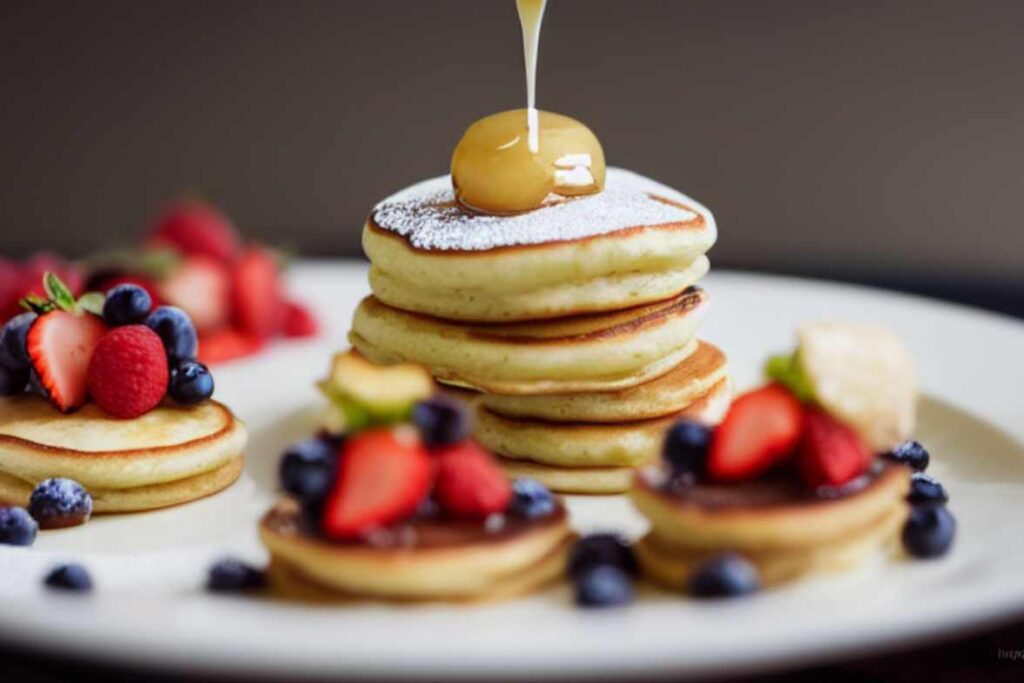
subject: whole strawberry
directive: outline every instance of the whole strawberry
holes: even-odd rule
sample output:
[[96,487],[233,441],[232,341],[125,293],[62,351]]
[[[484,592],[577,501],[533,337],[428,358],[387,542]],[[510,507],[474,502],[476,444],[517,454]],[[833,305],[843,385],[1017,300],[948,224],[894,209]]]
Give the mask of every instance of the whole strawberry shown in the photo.
[[99,341],[93,353],[88,372],[88,389],[95,403],[108,414],[123,419],[135,418],[151,410],[161,402],[167,391],[169,374],[166,352],[159,336],[145,325],[129,325],[109,330]]
[[451,516],[466,518],[482,518],[491,514],[505,512],[512,498],[512,489],[504,473],[490,454],[472,440],[466,440],[461,442],[435,450],[434,455],[438,468],[435,489],[435,495],[443,510]]
[[186,255],[202,255],[211,257],[225,263],[233,259],[239,248],[239,240],[235,229],[227,217],[212,205],[199,201],[189,201],[180,203],[170,208],[163,216],[155,227],[150,239],[150,245],[170,247]]

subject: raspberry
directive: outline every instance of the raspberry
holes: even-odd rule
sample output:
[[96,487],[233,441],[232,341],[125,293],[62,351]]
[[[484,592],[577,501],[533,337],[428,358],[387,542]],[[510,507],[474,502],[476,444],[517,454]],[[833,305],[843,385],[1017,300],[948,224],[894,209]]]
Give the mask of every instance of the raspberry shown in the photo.
[[100,340],[94,352],[89,366],[88,387],[93,400],[106,412],[115,417],[127,419],[138,417],[157,406],[166,394],[169,378],[169,370],[165,351],[159,336],[145,325],[129,325],[110,330]]

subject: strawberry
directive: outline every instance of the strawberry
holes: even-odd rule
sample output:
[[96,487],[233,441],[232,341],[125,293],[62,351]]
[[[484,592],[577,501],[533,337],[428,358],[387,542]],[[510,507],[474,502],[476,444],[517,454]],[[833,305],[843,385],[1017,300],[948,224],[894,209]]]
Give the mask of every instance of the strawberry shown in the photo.
[[145,325],[127,325],[112,329],[102,336],[93,353],[88,369],[88,388],[92,398],[100,408],[114,417],[129,419],[137,417],[156,407],[162,400],[167,391],[169,376],[168,362],[162,341],[156,333]]
[[341,454],[338,478],[326,501],[322,521],[323,531],[328,537],[341,540],[357,538],[373,528],[385,526],[411,516],[430,491],[434,469],[432,460],[413,430],[390,430],[377,429],[362,432],[346,442]]
[[286,337],[295,338],[315,337],[319,331],[319,325],[317,320],[309,309],[295,301],[286,301],[284,307],[283,333]]
[[26,342],[27,351],[34,371],[52,403],[63,412],[69,412],[85,404],[88,395],[87,380],[89,364],[95,349],[106,329],[100,317],[87,313],[77,313],[61,310],[55,310],[38,317],[29,330]]
[[199,201],[180,202],[171,207],[161,218],[154,229],[148,242],[148,246],[168,246],[186,255],[198,255],[207,256],[224,263],[230,262],[239,251],[239,240],[236,230],[227,217],[212,205]]
[[435,495],[443,510],[454,517],[481,518],[490,514],[504,512],[508,507],[512,494],[511,487],[504,473],[490,454],[472,440],[466,440],[435,450],[434,455],[438,463],[438,471]]
[[247,335],[232,328],[223,328],[211,332],[207,332],[199,336],[199,345],[198,360],[205,364],[211,364],[224,362],[247,356],[258,352],[263,347],[263,340],[258,338]]
[[811,487],[843,485],[865,472],[873,459],[873,454],[855,430],[820,409],[810,408],[805,411],[803,418],[803,432],[797,455],[798,468],[805,482]]
[[260,246],[250,246],[233,266],[231,274],[233,307],[235,316],[236,327],[244,333],[264,339],[271,337],[279,330],[284,310],[281,286],[276,259],[270,251]]
[[771,384],[737,397],[721,424],[716,428],[710,445],[706,467],[709,478],[719,481],[736,481],[754,478],[791,454],[798,442],[801,434],[802,405],[788,390],[777,384]]
[[221,326],[228,322],[230,282],[229,271],[222,263],[208,256],[191,256],[182,260],[161,283],[159,290],[163,298],[171,304],[179,307],[189,315],[198,331],[210,330]]

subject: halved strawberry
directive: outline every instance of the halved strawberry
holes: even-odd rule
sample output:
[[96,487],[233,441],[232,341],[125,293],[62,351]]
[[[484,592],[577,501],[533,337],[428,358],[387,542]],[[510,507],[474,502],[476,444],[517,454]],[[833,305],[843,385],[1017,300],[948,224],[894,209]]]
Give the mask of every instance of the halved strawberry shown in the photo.
[[262,338],[269,338],[279,330],[284,311],[281,285],[277,261],[269,250],[259,246],[250,246],[233,266],[231,276],[233,305],[236,325],[243,333]]
[[243,333],[232,328],[223,328],[218,330],[201,334],[199,338],[198,360],[205,364],[211,364],[224,362],[251,355],[258,352],[263,346],[263,340]]
[[87,399],[87,381],[89,364],[96,346],[106,330],[102,318],[88,313],[77,313],[57,310],[45,314],[36,319],[28,333],[26,343],[27,351],[33,368],[52,403],[63,412],[69,412],[83,405]]
[[798,468],[805,482],[812,487],[827,485],[840,486],[863,474],[869,468],[874,456],[856,431],[819,409],[811,408],[806,410],[803,419],[803,432],[797,456]]
[[228,322],[230,313],[229,307],[230,279],[227,267],[220,262],[208,256],[191,256],[182,260],[160,284],[160,293],[166,301],[184,310],[191,318],[196,328],[200,332],[217,328]]
[[374,528],[388,525],[412,515],[430,490],[434,471],[432,459],[413,430],[378,430],[363,431],[345,443],[341,455],[338,479],[326,502],[322,520],[322,529],[328,537],[336,539],[354,539]]
[[800,439],[803,408],[799,401],[785,388],[777,384],[771,384],[747,393],[735,399],[723,421],[715,430],[709,450],[707,465],[707,473],[711,479],[719,481],[738,481],[754,478],[791,454]]
[[481,518],[494,513],[504,512],[508,506],[513,492],[505,474],[491,455],[471,439],[450,445],[437,449],[433,453],[438,463],[438,470],[435,495],[444,512],[456,517]]
[[186,201],[172,206],[161,218],[147,243],[152,246],[169,246],[186,255],[204,255],[225,263],[229,262],[235,255],[240,247],[237,232],[227,217],[212,205],[199,201]]
[[283,326],[282,330],[285,336],[291,338],[302,338],[316,336],[319,331],[318,321],[309,309],[295,301],[287,301],[285,304]]

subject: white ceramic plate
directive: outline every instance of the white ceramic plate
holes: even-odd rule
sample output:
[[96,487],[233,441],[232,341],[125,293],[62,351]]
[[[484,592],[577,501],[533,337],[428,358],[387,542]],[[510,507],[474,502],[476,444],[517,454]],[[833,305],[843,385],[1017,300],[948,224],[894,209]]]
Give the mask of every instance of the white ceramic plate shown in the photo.
[[[888,292],[803,280],[717,271],[705,281],[715,306],[702,335],[727,350],[738,387],[754,383],[766,353],[790,347],[797,322],[824,316],[874,321],[890,326],[908,341],[917,359],[925,393],[918,434],[934,453],[932,472],[947,484],[960,528],[957,546],[946,560],[928,563],[881,559],[853,573],[809,581],[740,601],[698,604],[670,594],[647,591],[630,608],[600,613],[575,609],[565,588],[519,601],[474,607],[364,605],[344,608],[322,608],[206,594],[199,589],[210,561],[227,553],[262,562],[255,521],[272,501],[277,457],[285,444],[308,433],[318,401],[311,384],[325,369],[329,352],[343,346],[351,311],[368,289],[362,263],[305,264],[294,271],[294,288],[326,318],[326,332],[321,341],[277,344],[261,357],[225,366],[217,372],[218,394],[247,421],[253,433],[246,476],[231,489],[204,501],[168,511],[94,520],[82,528],[43,533],[32,549],[0,547],[0,638],[50,651],[181,670],[248,672],[274,677],[308,675],[396,677],[573,676],[632,679],[639,675],[680,675],[760,670],[899,646],[964,630],[1024,612],[1024,550],[1018,525],[1024,514],[1024,325],[1011,319]],[[569,502],[579,530],[614,527],[635,535],[645,526],[622,499],[580,498]],[[39,579],[56,561],[83,561],[93,573],[99,589],[89,597],[47,594]]]

